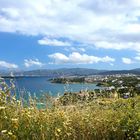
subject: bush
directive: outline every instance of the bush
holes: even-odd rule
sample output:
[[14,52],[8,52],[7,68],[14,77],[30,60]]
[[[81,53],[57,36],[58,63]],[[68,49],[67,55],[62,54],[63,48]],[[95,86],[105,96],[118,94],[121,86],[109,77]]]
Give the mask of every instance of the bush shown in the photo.
[[0,139],[3,140],[104,140],[122,140],[133,139],[140,140],[140,97],[136,97],[127,99],[106,99],[108,98],[93,100],[95,101],[88,102],[65,106],[58,105],[53,107],[47,107],[43,109],[38,109],[36,106],[36,101],[32,100],[33,103],[27,107],[23,107],[21,100],[16,100],[14,96],[9,95],[10,90],[8,87],[0,89]]

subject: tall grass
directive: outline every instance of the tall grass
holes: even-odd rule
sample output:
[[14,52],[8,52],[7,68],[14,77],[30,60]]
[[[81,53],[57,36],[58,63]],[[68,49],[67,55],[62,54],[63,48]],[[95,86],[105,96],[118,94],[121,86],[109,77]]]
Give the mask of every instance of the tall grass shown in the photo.
[[120,140],[135,139],[140,140],[140,97],[131,98],[127,99],[106,99],[108,98],[94,100],[90,102],[77,103],[66,106],[63,106],[59,104],[54,104],[51,108],[46,106],[46,108],[42,109],[38,109],[36,106],[36,101],[30,97],[30,103],[28,107],[24,107],[21,100],[16,100],[15,96],[10,96],[10,90],[8,87],[0,89],[0,140]]

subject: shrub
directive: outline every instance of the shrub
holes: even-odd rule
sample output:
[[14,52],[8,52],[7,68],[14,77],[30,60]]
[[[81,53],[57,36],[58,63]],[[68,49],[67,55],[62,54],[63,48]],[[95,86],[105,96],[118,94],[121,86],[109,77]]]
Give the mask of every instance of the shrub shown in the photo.
[[4,85],[0,91],[0,139],[3,140],[64,140],[122,140],[133,139],[140,140],[140,97],[136,97],[127,99],[112,99],[102,98],[89,102],[85,102],[64,106],[57,104],[57,106],[47,107],[42,109],[38,109],[35,104],[37,104],[35,100],[31,99],[32,104],[27,107],[23,107],[21,100],[17,100],[14,95],[11,96],[9,87],[3,83]]

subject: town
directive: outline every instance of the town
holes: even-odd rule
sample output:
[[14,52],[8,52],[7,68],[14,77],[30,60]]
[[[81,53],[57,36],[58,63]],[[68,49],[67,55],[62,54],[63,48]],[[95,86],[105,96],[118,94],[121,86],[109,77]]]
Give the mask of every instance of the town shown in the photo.
[[67,77],[63,77],[52,79],[51,80],[52,83],[62,83],[67,85],[71,83],[75,83],[73,84],[80,83],[91,83],[96,84],[97,88],[95,88],[94,90],[84,89],[86,90],[81,90],[78,92],[70,92],[66,91],[62,97],[60,98],[63,103],[64,104],[68,104],[69,102],[73,103],[79,101],[90,101],[101,98],[122,98],[126,99],[132,97],[136,97],[134,96],[140,95],[140,76],[132,74],[118,74],[116,75],[107,75],[105,76],[101,75],[97,75],[82,77],[71,76]]

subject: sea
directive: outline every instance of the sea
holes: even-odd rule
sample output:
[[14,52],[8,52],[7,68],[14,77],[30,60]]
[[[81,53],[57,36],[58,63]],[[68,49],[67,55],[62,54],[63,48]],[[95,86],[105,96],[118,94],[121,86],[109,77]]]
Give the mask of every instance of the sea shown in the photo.
[[[26,96],[30,95],[33,96],[40,97],[45,94],[48,94],[54,97],[60,96],[64,94],[64,92],[79,92],[81,90],[90,90],[99,89],[101,88],[95,85],[97,84],[89,83],[73,83],[67,84],[51,83],[51,82],[48,77],[19,77],[15,78],[12,78],[12,82],[15,84],[15,90],[18,95],[22,96]],[[10,78],[5,78],[5,82],[10,86]]]

